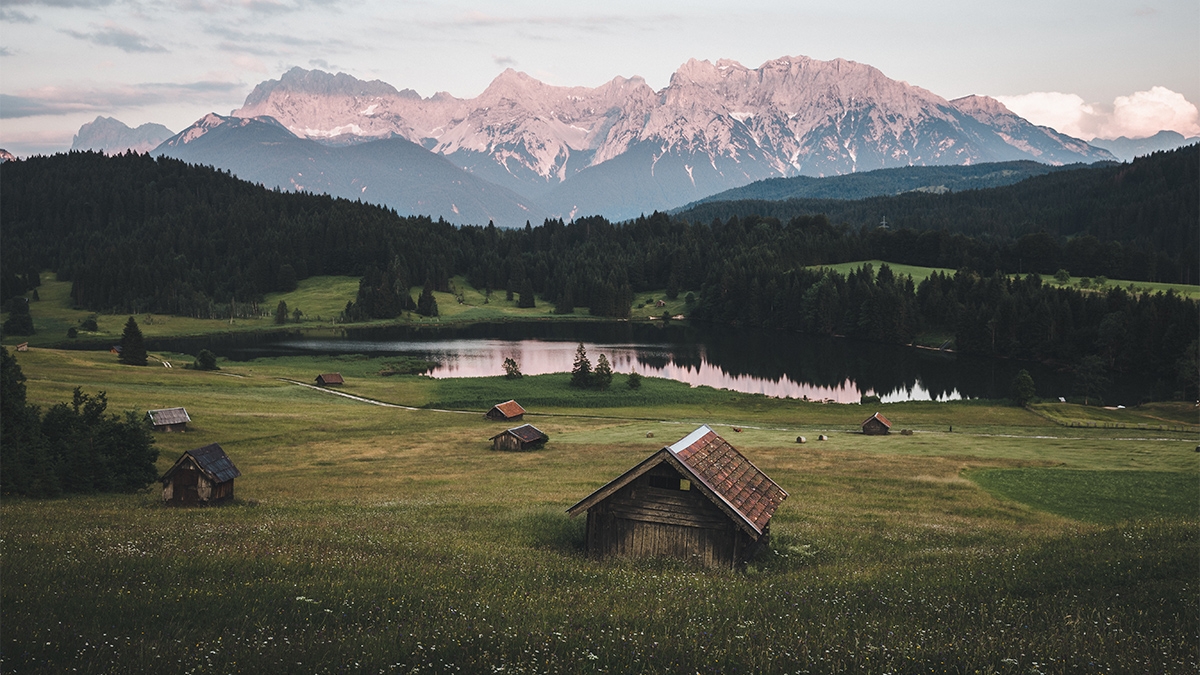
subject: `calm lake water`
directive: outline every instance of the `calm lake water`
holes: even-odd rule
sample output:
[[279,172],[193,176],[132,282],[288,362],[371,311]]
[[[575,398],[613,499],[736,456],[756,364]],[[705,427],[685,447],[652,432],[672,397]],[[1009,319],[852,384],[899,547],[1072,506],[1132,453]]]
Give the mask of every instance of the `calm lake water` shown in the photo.
[[[1071,376],[1036,363],[957,356],[936,351],[776,332],[704,325],[619,322],[522,322],[440,327],[347,328],[341,336],[272,333],[253,336],[233,336],[212,340],[159,342],[153,348],[192,353],[205,346],[221,356],[237,360],[293,354],[328,355],[359,354],[382,356],[415,356],[435,362],[432,377],[476,377],[502,375],[504,358],[516,359],[522,372],[529,375],[571,371],[577,345],[583,343],[593,366],[603,353],[616,371],[668,378],[692,384],[774,396],[857,403],[862,395],[878,394],[884,402],[973,398],[1006,398],[1012,378],[1022,367],[1030,372],[1043,399],[1071,395]],[[1148,395],[1151,384],[1129,377],[1114,382],[1105,400],[1109,403],[1135,404]]]

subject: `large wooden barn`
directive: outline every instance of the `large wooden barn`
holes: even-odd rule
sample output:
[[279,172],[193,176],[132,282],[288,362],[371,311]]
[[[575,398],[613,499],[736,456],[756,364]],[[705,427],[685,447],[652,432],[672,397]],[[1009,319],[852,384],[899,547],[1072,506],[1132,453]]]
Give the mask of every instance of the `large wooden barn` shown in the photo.
[[522,451],[531,450],[546,444],[549,436],[530,424],[526,424],[518,427],[508,429],[492,437],[493,450],[514,451]]
[[514,400],[510,400],[493,406],[485,415],[486,418],[495,421],[503,421],[510,422],[523,420],[522,419],[526,411]]
[[173,505],[206,505],[215,504],[232,499],[234,495],[234,479],[242,474],[219,445],[214,443],[200,448],[186,451],[160,479],[163,486],[162,498],[165,503]]
[[862,433],[869,435],[884,435],[889,434],[892,423],[877,411],[873,416],[863,421],[862,425]]
[[746,562],[769,537],[769,520],[788,494],[708,426],[701,426],[683,439],[665,447],[567,510],[572,517],[587,512],[586,545],[589,555],[637,557],[666,556],[692,560],[709,567],[733,567]]
[[187,424],[192,421],[185,408],[180,407],[166,409],[150,410],[147,414],[155,431],[180,432],[185,431]]

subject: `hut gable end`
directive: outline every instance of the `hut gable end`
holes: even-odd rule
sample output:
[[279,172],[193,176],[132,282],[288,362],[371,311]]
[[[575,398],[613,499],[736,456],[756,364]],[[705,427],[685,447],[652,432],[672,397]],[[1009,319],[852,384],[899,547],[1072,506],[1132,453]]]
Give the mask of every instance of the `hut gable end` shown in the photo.
[[573,516],[588,512],[588,549],[594,555],[664,555],[698,559],[708,565],[731,565],[743,562],[767,536],[770,518],[788,494],[706,425],[679,441],[658,451],[567,510]]
[[186,451],[160,479],[163,485],[163,501],[172,504],[201,504],[216,503],[233,498],[233,480],[242,474],[218,444],[212,444],[195,449]]

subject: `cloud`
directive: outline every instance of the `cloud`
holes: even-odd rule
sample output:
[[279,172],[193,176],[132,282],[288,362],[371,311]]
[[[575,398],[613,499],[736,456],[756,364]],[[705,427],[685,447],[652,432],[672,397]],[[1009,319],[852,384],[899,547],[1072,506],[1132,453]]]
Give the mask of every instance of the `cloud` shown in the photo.
[[1112,104],[1088,103],[1079,95],[1056,92],[1036,92],[1015,96],[995,96],[998,100],[1015,113],[1036,124],[1051,127],[1062,133],[1086,140],[1097,138],[1111,139],[1123,136],[1130,138],[1145,138],[1163,130],[1172,130],[1189,137],[1200,134],[1200,110],[1181,94],[1156,85],[1149,90],[1116,97]]
[[35,6],[39,6],[63,8],[82,8],[82,9],[107,7],[112,4],[116,0],[6,0],[5,4],[12,5]]
[[95,32],[87,33],[64,29],[63,33],[104,46],[112,46],[130,53],[142,53],[167,52],[166,48],[160,45],[151,43],[147,38],[132,30],[118,26],[110,22],[106,22],[104,26]]
[[495,64],[499,66],[510,67],[517,65],[516,60],[510,56],[501,56],[493,55],[492,59]]
[[8,7],[0,8],[0,21],[12,23],[33,23],[37,20],[29,15],[12,9]]
[[252,56],[243,54],[232,57],[231,61],[234,66],[241,70],[263,73],[269,72],[267,65],[261,60]]
[[107,113],[118,108],[135,108],[164,103],[169,101],[192,100],[207,106],[213,94],[228,94],[236,92],[245,87],[241,83],[220,81],[198,81],[189,83],[147,83],[107,89],[77,89],[61,87],[48,87],[20,92],[16,95],[0,94],[0,119],[9,119],[38,116],[64,115],[78,113]]
[[8,48],[0,46],[0,57],[13,56],[14,52]]

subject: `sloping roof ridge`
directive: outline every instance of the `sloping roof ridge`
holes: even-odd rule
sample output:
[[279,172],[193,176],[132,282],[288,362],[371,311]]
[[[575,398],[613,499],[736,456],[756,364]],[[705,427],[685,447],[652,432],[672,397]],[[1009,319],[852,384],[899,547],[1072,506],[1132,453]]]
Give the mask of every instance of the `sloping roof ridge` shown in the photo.
[[675,443],[667,446],[670,451],[676,454],[693,445],[709,433],[716,435],[716,432],[707,425],[702,425],[689,434]]
[[[677,455],[678,451],[671,446],[672,452],[678,462],[686,468],[696,482],[700,483],[713,495],[719,499],[747,526],[756,534],[762,534],[762,531],[746,513],[729,499],[720,488],[710,483],[691,463]],[[690,447],[710,433],[736,453],[745,461],[750,462],[731,445],[705,425],[682,440],[686,440],[702,430],[707,430],[706,433],[700,434],[696,439],[684,446],[680,450]]]

